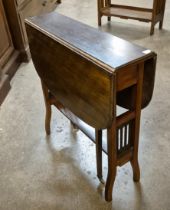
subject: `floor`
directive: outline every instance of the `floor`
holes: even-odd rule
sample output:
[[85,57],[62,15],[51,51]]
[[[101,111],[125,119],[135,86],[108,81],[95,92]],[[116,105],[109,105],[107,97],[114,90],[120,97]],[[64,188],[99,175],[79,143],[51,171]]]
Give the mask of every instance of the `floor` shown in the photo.
[[[44,106],[42,93],[39,79],[31,62],[27,64],[22,64],[12,81],[12,89],[0,109],[0,210],[109,210],[170,210],[170,95],[170,1],[167,1],[165,15],[164,30],[160,31],[156,28],[154,37],[149,35],[150,24],[115,18],[114,17],[109,25],[103,17],[103,24],[100,29],[155,51],[158,55],[157,70],[156,80],[153,98],[150,104],[146,109],[142,111],[139,158],[141,170],[141,183],[135,184],[132,179],[132,172],[129,163],[118,170],[113,192],[113,201],[109,203],[105,202],[104,197],[104,186],[100,184],[96,177],[95,148],[92,142],[79,131],[77,132],[71,128],[69,121],[62,116],[59,112],[53,109],[52,128],[52,132],[51,136],[47,137],[44,130]],[[74,0],[63,0],[63,2],[56,11],[93,26],[97,28],[96,0],[86,0],[82,1]],[[104,163],[103,170],[105,179],[107,174],[107,158],[105,154],[103,159]],[[148,4],[148,0],[141,0],[140,4],[144,6]],[[132,4],[133,0],[125,1]]]

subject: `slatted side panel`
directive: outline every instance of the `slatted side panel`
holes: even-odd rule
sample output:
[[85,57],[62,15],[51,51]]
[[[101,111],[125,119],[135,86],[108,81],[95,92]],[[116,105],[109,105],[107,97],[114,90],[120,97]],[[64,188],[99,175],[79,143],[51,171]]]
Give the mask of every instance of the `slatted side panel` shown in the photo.
[[124,152],[128,150],[132,147],[131,135],[130,133],[132,126],[131,128],[132,124],[132,121],[129,122],[117,128],[117,151],[119,156],[122,152]]

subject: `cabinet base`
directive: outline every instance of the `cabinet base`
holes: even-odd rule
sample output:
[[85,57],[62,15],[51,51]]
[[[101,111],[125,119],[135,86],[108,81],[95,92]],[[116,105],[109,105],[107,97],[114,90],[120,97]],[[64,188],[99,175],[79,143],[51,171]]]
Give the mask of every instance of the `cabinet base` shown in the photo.
[[21,62],[20,59],[21,61],[20,55],[16,50],[11,56],[7,64],[3,67],[1,71],[2,71],[0,81],[0,105],[1,105],[9,91],[11,86],[10,85],[10,81],[13,76],[17,70]]
[[9,91],[11,86],[10,85],[9,76],[7,75],[5,75],[1,78],[0,83],[0,105],[1,105],[7,95]]

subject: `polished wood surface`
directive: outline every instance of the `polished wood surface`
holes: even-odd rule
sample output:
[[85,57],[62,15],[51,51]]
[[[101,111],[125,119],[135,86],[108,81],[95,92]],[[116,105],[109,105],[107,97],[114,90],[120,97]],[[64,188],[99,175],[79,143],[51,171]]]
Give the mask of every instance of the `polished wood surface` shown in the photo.
[[101,24],[101,20],[102,16],[107,16],[109,21],[111,20],[111,16],[119,17],[125,19],[132,19],[141,21],[146,22],[151,22],[150,36],[151,34],[152,36],[154,32],[154,28],[155,24],[159,22],[159,29],[162,29],[164,16],[165,6],[166,0],[153,0],[153,4],[152,8],[147,8],[137,7],[125,5],[116,4],[112,3],[115,1],[107,0],[98,0],[98,23],[99,27]]
[[[102,71],[102,68],[98,65],[88,60],[81,55],[77,54],[61,44],[44,35],[36,30],[32,30],[32,27],[27,26],[27,29],[30,42],[30,49],[32,54],[32,58],[39,75],[52,92],[62,104],[68,108],[80,118],[94,127],[99,128],[106,128],[110,124],[112,120],[113,104],[113,95],[111,91],[115,83],[114,74],[107,71]],[[49,63],[49,60],[55,61]],[[36,41],[34,37],[38,37]],[[48,69],[48,75],[46,70]],[[44,48],[43,52],[41,49]],[[55,80],[53,82],[52,78]],[[57,79],[57,83],[55,82]]]
[[[74,21],[67,17],[54,12],[49,14],[37,17],[32,17],[28,19],[31,25],[37,27],[43,33],[47,33],[56,38],[53,38],[61,42],[65,42],[69,46],[73,48],[78,52],[80,51],[86,55],[84,56],[89,56],[89,58],[95,62],[100,63],[101,66],[106,66],[107,69],[113,71],[118,68],[128,63],[128,64],[142,58],[148,57],[148,54],[143,53],[146,49],[138,46],[129,42],[107,33],[99,33],[99,31],[94,28],[76,21]],[[126,49],[128,49],[128,53],[127,53]],[[66,28],[67,30],[68,33],[66,33]],[[79,36],[76,35],[79,34]]]
[[[54,12],[47,15],[26,19],[26,25],[31,53],[34,65],[37,72],[41,79],[46,108],[46,113],[45,128],[48,135],[50,134],[51,106],[53,105],[61,111],[67,118],[71,120],[72,124],[79,128],[91,139],[96,143],[96,155],[97,175],[100,181],[103,182],[102,167],[102,150],[108,155],[108,171],[105,190],[105,198],[108,202],[112,200],[112,192],[117,170],[117,166],[121,166],[130,161],[133,171],[133,177],[134,181],[139,181],[140,177],[140,170],[138,160],[138,147],[141,109],[147,106],[152,96],[154,82],[156,59],[155,53],[103,32]],[[128,109],[120,115],[117,115],[117,104]],[[107,128],[107,143],[103,144],[102,130]],[[148,83],[152,85],[148,89]]]
[[[45,34],[60,43],[67,46],[67,48],[73,49],[77,54],[82,54],[90,60],[108,71],[108,72],[112,72],[121,70],[117,76],[120,78],[117,82],[118,90],[121,91],[121,87],[124,89],[121,93],[117,95],[118,104],[125,108],[132,109],[133,107],[132,103],[133,99],[132,91],[129,89],[125,90],[125,86],[128,87],[128,80],[131,82],[132,79],[135,81],[135,74],[137,66],[134,62],[138,62],[141,58],[145,60],[144,76],[143,91],[142,108],[146,107],[150,101],[153,93],[155,69],[156,57],[153,52],[150,51],[124,40],[106,33],[101,32],[91,27],[76,21],[74,21],[69,18],[59,14],[58,15],[56,12],[41,16],[29,18],[27,24],[38,29],[35,33]],[[68,32],[66,34],[66,28]],[[134,78],[127,78],[129,77],[134,77]],[[127,64],[129,65],[127,68]]]

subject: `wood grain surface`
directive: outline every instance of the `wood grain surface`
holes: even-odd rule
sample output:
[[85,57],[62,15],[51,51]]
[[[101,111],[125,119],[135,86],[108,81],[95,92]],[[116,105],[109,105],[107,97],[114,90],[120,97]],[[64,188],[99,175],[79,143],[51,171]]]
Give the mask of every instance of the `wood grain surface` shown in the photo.
[[33,61],[36,69],[40,77],[49,89],[62,104],[69,109],[80,118],[92,126],[98,128],[105,128],[110,125],[112,121],[113,103],[113,91],[116,91],[113,87],[115,84],[115,74],[107,71],[103,71],[101,67],[89,61],[82,56],[72,51],[66,47],[46,36],[37,30],[32,28],[28,26],[27,29],[28,35],[30,42],[30,48],[32,56]]

